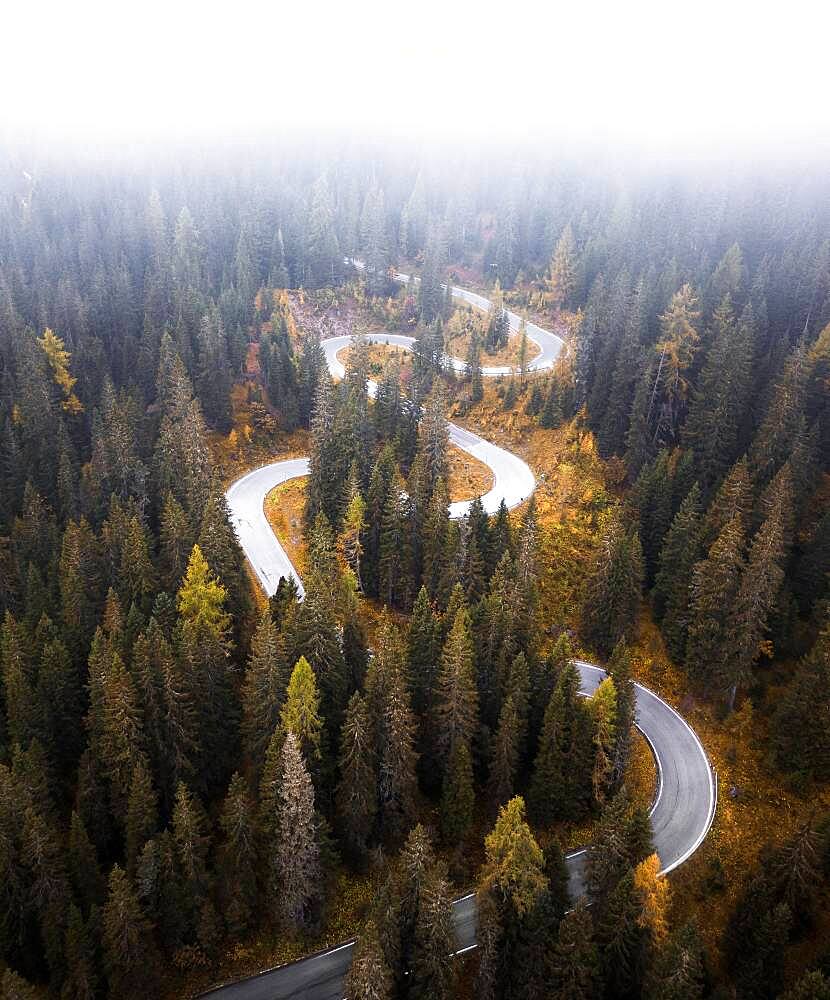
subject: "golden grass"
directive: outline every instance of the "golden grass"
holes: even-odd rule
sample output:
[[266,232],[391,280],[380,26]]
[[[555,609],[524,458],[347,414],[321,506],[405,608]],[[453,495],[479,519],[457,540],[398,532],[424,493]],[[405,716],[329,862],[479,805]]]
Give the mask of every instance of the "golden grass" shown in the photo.
[[307,548],[303,532],[303,522],[306,502],[305,477],[290,480],[276,487],[265,497],[264,508],[267,520],[301,578],[306,566]]
[[450,498],[452,502],[471,500],[481,496],[488,492],[493,486],[494,478],[491,470],[488,466],[460,448],[451,446],[448,453],[449,467],[449,488]]
[[[507,344],[496,352],[491,354],[482,349],[481,356],[481,363],[483,367],[498,366],[519,366],[519,357],[520,339],[517,333],[509,337]],[[446,346],[447,353],[462,360],[466,360],[470,344],[471,335],[468,331],[447,341]],[[539,346],[528,338],[526,364],[532,362],[541,352]]]
[[[369,347],[370,378],[379,379],[392,362],[396,361],[400,364],[402,376],[412,369],[413,359],[412,352],[394,344],[372,343]],[[347,368],[352,347],[348,346],[337,352],[337,359]]]

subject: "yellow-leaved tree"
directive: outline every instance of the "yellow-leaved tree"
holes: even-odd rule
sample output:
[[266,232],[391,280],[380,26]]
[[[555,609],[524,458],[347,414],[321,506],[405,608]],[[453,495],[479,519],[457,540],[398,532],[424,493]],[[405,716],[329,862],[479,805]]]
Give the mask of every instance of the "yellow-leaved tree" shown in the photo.
[[649,932],[655,944],[659,946],[666,938],[668,931],[667,918],[666,916],[670,902],[670,889],[667,879],[658,877],[660,866],[658,855],[653,853],[638,865],[634,872],[634,887],[639,899],[641,909],[637,918],[638,925]]
[[77,379],[70,374],[69,367],[71,359],[70,353],[66,349],[63,341],[47,326],[43,336],[37,342],[45,353],[52,372],[55,383],[59,386],[63,394],[62,407],[66,412],[73,414],[81,414],[84,408],[82,404],[73,391]]
[[540,895],[548,886],[544,865],[544,857],[525,819],[525,804],[523,798],[516,796],[501,808],[493,831],[485,838],[486,860],[480,884],[480,893],[492,893],[500,902],[509,900],[515,912],[520,915],[529,913],[535,905]]
[[307,763],[314,764],[319,762],[321,754],[321,739],[322,723],[319,712],[320,700],[315,674],[305,657],[301,656],[293,669],[286,692],[286,699],[281,712],[281,725],[285,733],[293,733],[298,741],[300,749]]
[[192,637],[204,636],[222,643],[226,641],[231,624],[230,615],[223,610],[227,592],[213,574],[197,543],[192,550],[184,580],[177,596],[177,608],[181,616],[183,625]]

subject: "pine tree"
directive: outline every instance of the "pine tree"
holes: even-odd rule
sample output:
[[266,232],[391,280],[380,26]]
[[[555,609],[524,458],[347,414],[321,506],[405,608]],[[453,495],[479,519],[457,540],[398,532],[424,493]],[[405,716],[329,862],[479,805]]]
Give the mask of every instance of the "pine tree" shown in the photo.
[[746,457],[737,461],[718,489],[706,513],[703,524],[702,544],[708,550],[730,520],[737,516],[744,530],[748,529],[748,519],[753,497],[753,486]]
[[484,396],[481,359],[481,346],[478,332],[472,331],[470,338],[466,361],[466,373],[470,383],[470,398],[473,403],[481,402]]
[[382,624],[378,637],[377,651],[368,668],[366,679],[366,698],[376,743],[379,774],[378,788],[381,829],[385,835],[396,838],[411,826],[414,817],[416,784],[415,770],[418,756],[415,750],[416,723],[412,714],[404,672],[405,657],[401,637],[392,623],[387,619]]
[[170,592],[176,592],[186,571],[188,560],[194,541],[190,524],[184,509],[172,493],[167,493],[162,510],[159,532],[161,571],[161,582]]
[[208,865],[211,842],[209,821],[198,798],[191,794],[183,782],[177,788],[172,817],[172,834],[175,850],[178,896],[180,901],[182,922],[186,940],[192,943],[197,940],[204,909],[209,903],[212,885]]
[[659,951],[651,977],[649,993],[650,1000],[701,1000],[706,994],[707,979],[703,947],[697,929],[693,923],[685,925],[671,934],[665,946]]
[[339,527],[343,500],[341,490],[345,476],[343,448],[337,434],[336,410],[334,396],[330,378],[324,373],[317,386],[311,421],[311,453],[309,459],[309,474],[306,487],[306,499],[305,518],[306,529],[310,531],[320,513],[325,515],[330,525]]
[[608,665],[608,674],[613,682],[616,696],[614,737],[611,755],[611,788],[614,794],[621,787],[629,765],[635,718],[636,696],[632,676],[630,655],[623,639],[615,647]]
[[772,723],[771,743],[776,764],[784,770],[823,780],[830,774],[830,624],[825,615],[825,625],[812,649],[799,665],[792,680],[779,701]]
[[767,622],[784,578],[785,536],[785,525],[791,510],[789,485],[785,482],[772,503],[769,514],[753,538],[730,616],[730,628],[724,637],[728,644],[714,671],[719,687],[728,692],[729,708],[733,707],[738,686],[751,680],[752,669],[760,654],[760,646],[767,627]]
[[670,470],[668,450],[662,449],[653,462],[643,468],[632,491],[631,502],[639,517],[639,535],[643,548],[646,588],[653,586],[657,569],[658,557],[664,539],[672,520],[672,479]]
[[773,998],[779,994],[783,981],[786,946],[792,926],[792,915],[786,904],[778,901],[772,887],[761,873],[750,881],[729,919],[725,933],[725,954],[730,963],[738,995],[742,1000],[752,998]]
[[694,450],[696,470],[703,488],[707,491],[724,477],[735,457],[751,384],[752,341],[753,337],[751,317],[745,316],[737,323],[733,314],[731,300],[727,297],[721,303],[714,315],[714,340],[708,352],[695,388],[682,435],[683,441]]
[[70,822],[69,840],[68,868],[70,880],[75,896],[81,903],[87,915],[93,906],[99,905],[103,902],[106,888],[101,872],[95,848],[89,838],[81,818],[77,812],[73,810]]
[[308,927],[315,922],[320,900],[320,854],[314,810],[314,790],[300,750],[299,740],[290,730],[285,739],[282,752],[282,782],[279,790],[277,823],[278,843],[275,861],[280,875],[280,907],[284,920],[291,926],[298,928]]
[[812,971],[806,973],[796,982],[792,988],[782,995],[781,1000],[830,1000],[830,980],[820,971]]
[[412,692],[412,706],[417,715],[422,716],[427,713],[433,702],[439,658],[438,635],[438,625],[426,587],[421,587],[414,605],[410,620],[407,641],[407,672]]
[[419,893],[417,917],[415,923],[413,949],[407,993],[410,1000],[450,1000],[454,995],[455,970],[451,958],[456,943],[449,883],[436,865],[427,872]]
[[232,649],[230,637],[231,619],[225,609],[227,592],[213,575],[197,544],[190,557],[187,573],[177,596],[179,619],[176,631],[178,653],[185,693],[195,729],[191,736],[196,761],[196,788],[204,793],[225,785],[229,776],[235,731],[238,721],[238,703],[230,681],[228,660]]
[[97,930],[97,919],[91,917],[85,924],[81,911],[73,904],[69,910],[64,947],[67,972],[62,984],[61,997],[67,1000],[74,998],[78,1000],[95,1000],[100,991],[96,934]]
[[104,958],[110,994],[119,998],[146,997],[148,990],[155,991],[158,983],[159,957],[153,937],[151,925],[142,910],[134,888],[126,873],[116,864],[110,872],[108,898],[102,914]]
[[7,968],[4,972],[0,984],[3,1000],[38,1000],[39,994],[35,987],[33,986],[11,968]]
[[695,483],[674,518],[661,547],[658,570],[652,595],[655,616],[662,624],[661,632],[674,659],[681,659],[685,648],[686,634],[685,614],[688,602],[689,579],[700,550],[701,523],[700,502],[700,487]]
[[611,996],[636,996],[640,994],[648,957],[648,937],[640,924],[641,908],[640,897],[634,883],[634,873],[629,870],[617,883],[608,895],[606,904],[598,910],[597,937],[600,948],[601,963],[607,994]]
[[624,787],[605,807],[601,816],[598,832],[589,851],[586,869],[586,882],[591,900],[601,911],[615,888],[626,873],[642,860],[635,852],[632,840],[632,811],[627,791]]
[[593,728],[594,762],[592,773],[593,799],[600,804],[604,802],[611,785],[613,776],[613,769],[612,755],[615,748],[617,717],[617,696],[613,678],[605,677],[589,700],[589,709],[592,716]]
[[563,308],[568,305],[573,294],[575,282],[575,246],[572,228],[569,223],[564,227],[557,244],[550,265],[549,293],[553,304],[557,308]]

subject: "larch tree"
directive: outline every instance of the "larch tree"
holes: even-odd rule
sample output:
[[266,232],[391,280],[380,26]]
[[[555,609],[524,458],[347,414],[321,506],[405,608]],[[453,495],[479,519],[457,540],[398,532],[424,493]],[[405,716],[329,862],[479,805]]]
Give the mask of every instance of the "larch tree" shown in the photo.
[[292,672],[286,692],[285,700],[280,713],[280,723],[284,734],[293,734],[308,765],[313,769],[319,767],[322,757],[321,737],[323,724],[320,715],[320,697],[314,672],[305,657],[300,657]]
[[556,308],[562,308],[568,305],[573,294],[575,283],[575,243],[571,226],[567,224],[564,228],[557,243],[550,265],[550,275],[548,284],[551,301]]

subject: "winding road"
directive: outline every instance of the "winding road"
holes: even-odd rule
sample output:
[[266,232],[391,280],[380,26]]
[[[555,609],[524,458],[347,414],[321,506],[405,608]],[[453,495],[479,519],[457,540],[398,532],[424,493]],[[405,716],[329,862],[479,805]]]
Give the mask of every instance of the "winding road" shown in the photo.
[[[644,686],[636,684],[636,723],[654,753],[659,784],[651,811],[654,845],[660,859],[662,874],[668,874],[696,852],[713,823],[717,794],[716,779],[700,740],[688,724],[668,703]],[[266,594],[273,595],[282,576],[293,577],[303,594],[302,581],[270,528],[264,514],[264,498],[277,485],[309,473],[307,458],[279,461],[254,470],[235,482],[226,493],[231,517],[241,545]],[[351,941],[246,979],[216,988],[209,995],[227,1000],[342,1000],[344,978],[351,960]],[[525,500],[535,488],[535,476],[523,460],[465,429],[450,424],[450,441],[490,466],[494,475],[493,488],[482,498],[486,511],[494,513],[503,498],[511,508]],[[459,953],[476,946],[476,899],[472,893],[454,902],[454,920]],[[528,369],[535,371],[551,369],[563,345],[561,337],[528,323],[528,335],[541,350]],[[575,899],[583,893],[586,849],[567,856],[571,895]],[[581,694],[590,695],[605,676],[603,668],[577,660]],[[322,342],[332,376],[341,378],[345,371],[336,354],[350,342],[347,336]],[[476,293],[453,287],[453,296],[479,308],[487,310],[491,303]],[[381,333],[368,335],[372,341],[412,348],[413,338]],[[469,509],[469,501],[451,504],[450,517],[463,518]],[[484,376],[506,375],[512,368],[483,368]],[[509,313],[512,333],[519,329],[519,316]],[[463,361],[447,358],[447,365],[463,371]],[[408,275],[396,274],[397,281],[408,281]]]

